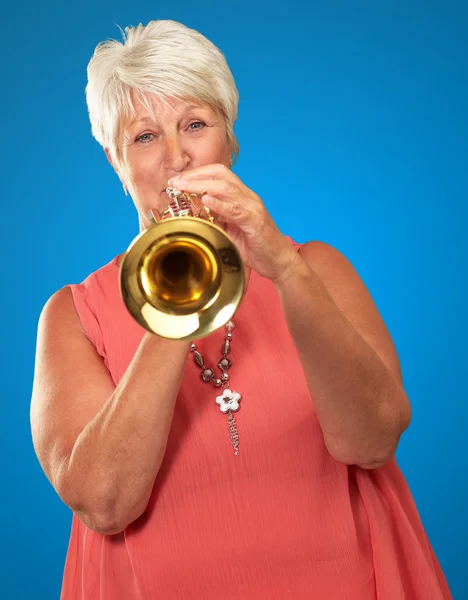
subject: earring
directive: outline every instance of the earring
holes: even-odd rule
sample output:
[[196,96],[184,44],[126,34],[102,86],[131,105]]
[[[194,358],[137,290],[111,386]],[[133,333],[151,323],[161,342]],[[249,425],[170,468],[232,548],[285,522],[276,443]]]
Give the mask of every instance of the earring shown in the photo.
[[124,183],[123,186],[123,187],[125,195],[128,196],[128,191]]

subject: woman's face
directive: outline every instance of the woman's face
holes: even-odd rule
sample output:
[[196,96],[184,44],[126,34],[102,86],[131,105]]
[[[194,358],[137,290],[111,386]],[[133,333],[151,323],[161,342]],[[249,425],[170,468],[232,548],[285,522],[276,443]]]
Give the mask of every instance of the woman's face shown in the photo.
[[121,159],[117,170],[120,178],[132,197],[138,212],[141,226],[146,228],[149,224],[147,214],[150,209],[164,210],[171,201],[165,191],[169,179],[187,169],[215,163],[230,166],[231,154],[223,118],[209,107],[197,105],[193,102],[170,101],[168,106],[157,98],[152,98],[150,111],[140,103],[135,103],[136,114],[123,122],[120,143],[120,153]]

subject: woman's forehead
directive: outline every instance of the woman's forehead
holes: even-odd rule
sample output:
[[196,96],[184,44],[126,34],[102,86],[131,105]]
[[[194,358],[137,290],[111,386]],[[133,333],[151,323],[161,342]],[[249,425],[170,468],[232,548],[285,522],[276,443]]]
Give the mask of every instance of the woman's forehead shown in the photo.
[[165,120],[169,118],[179,118],[192,111],[198,109],[212,111],[211,107],[189,98],[185,99],[173,98],[162,98],[154,94],[137,95],[133,94],[131,107],[126,110],[124,115],[124,119],[126,126],[131,126],[139,121],[154,121]]

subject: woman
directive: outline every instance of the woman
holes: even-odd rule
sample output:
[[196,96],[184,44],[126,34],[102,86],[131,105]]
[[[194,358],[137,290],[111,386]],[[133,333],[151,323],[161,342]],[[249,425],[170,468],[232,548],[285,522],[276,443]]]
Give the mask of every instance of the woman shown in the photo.
[[[88,67],[87,99],[93,132],[138,210],[141,230],[149,226],[148,211],[168,206],[167,186],[199,195],[235,242],[246,265],[248,289],[232,323],[195,343],[166,339],[142,330],[125,308],[118,289],[119,256],[89,276],[82,284],[63,287],[49,299],[40,317],[31,416],[34,443],[41,465],[60,497],[74,512],[61,599],[112,600],[198,598],[369,600],[433,600],[450,598],[449,589],[424,531],[410,493],[394,457],[399,438],[410,422],[410,405],[403,386],[398,358],[389,334],[365,286],[347,259],[327,244],[312,241],[300,247],[279,232],[260,198],[234,175],[229,167],[238,149],[233,130],[239,95],[222,53],[198,33],[170,20],[127,29],[123,44],[113,41],[98,45]],[[235,429],[229,429],[227,420],[235,412]]]

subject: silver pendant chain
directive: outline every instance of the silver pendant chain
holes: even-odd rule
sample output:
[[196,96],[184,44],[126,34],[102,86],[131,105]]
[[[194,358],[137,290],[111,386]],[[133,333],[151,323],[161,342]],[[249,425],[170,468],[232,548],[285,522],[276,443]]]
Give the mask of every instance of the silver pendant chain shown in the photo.
[[242,395],[229,389],[230,376],[227,372],[232,364],[228,357],[231,348],[232,332],[235,326],[233,322],[229,321],[226,325],[226,337],[222,349],[222,356],[218,364],[218,366],[222,373],[220,378],[216,378],[214,369],[208,368],[205,364],[203,355],[197,349],[195,344],[191,344],[191,352],[193,353],[195,364],[202,369],[201,374],[202,380],[207,383],[211,383],[217,388],[224,388],[222,395],[216,397],[216,402],[219,406],[220,411],[224,414],[228,414],[228,423],[231,442],[234,448],[236,457],[239,455],[239,439],[237,427],[233,412],[238,412]]

